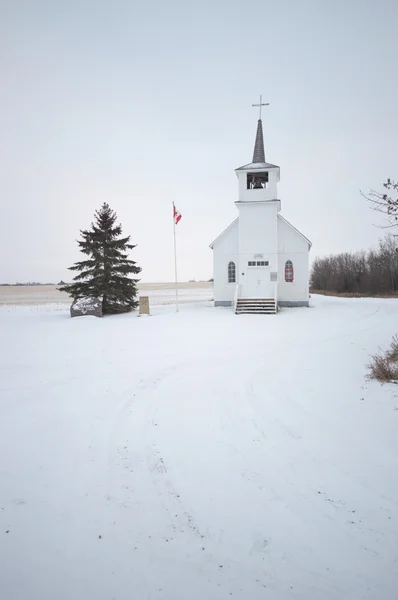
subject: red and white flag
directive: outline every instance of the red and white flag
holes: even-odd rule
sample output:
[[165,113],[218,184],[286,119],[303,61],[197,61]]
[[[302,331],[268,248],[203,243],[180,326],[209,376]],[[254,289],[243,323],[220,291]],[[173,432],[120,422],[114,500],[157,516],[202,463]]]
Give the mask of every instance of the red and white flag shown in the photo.
[[175,224],[177,225],[179,221],[180,221],[182,217],[181,213],[177,210],[174,204],[173,203],[174,220]]

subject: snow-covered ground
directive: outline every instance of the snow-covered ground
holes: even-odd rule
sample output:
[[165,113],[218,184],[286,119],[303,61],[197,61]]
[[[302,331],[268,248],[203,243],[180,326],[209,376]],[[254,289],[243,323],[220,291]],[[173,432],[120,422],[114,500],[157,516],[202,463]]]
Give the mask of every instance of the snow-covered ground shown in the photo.
[[263,600],[396,599],[398,595],[398,387],[365,382],[368,354],[389,343],[398,323],[398,300],[313,298],[311,309],[285,309],[277,315],[234,316],[230,309],[215,309],[207,302],[185,305],[177,315],[170,306],[154,306],[152,317],[69,318],[67,306],[0,307],[0,599],[5,600]]

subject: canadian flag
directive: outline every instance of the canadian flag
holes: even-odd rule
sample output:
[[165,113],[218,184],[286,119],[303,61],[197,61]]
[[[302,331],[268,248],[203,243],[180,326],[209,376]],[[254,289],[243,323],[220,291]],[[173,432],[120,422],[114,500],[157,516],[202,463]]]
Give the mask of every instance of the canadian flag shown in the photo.
[[173,211],[175,224],[177,225],[179,221],[180,221],[182,217],[181,213],[177,210],[174,204],[173,205]]

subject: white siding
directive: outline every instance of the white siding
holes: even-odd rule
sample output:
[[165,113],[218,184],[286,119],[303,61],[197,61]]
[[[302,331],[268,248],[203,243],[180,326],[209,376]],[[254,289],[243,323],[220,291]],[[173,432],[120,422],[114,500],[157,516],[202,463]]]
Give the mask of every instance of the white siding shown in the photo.
[[[284,302],[308,302],[309,298],[309,243],[296,229],[279,216],[277,221],[278,225],[278,300]],[[285,282],[284,274],[285,268],[285,263],[289,260],[293,263],[294,273],[294,282]]]
[[240,262],[239,277],[240,291],[241,297],[250,297],[253,295],[248,276],[248,262],[257,259],[268,261],[267,273],[266,276],[268,281],[270,277],[269,273],[278,269],[277,250],[277,214],[278,202],[260,203],[242,203],[237,204],[239,211],[239,240]]
[[243,203],[238,203],[239,215],[239,250],[241,256],[246,255],[251,256],[256,253],[263,253],[275,255],[277,252],[277,202],[249,203]]
[[[237,283],[240,283],[240,297],[249,297],[252,292],[249,288],[248,269],[248,261],[252,260],[258,255],[262,255],[261,259],[269,262],[268,272],[277,272],[277,301],[295,304],[307,304],[309,299],[309,242],[292,226],[278,214],[278,203],[238,203],[240,217],[213,243],[214,287],[214,299],[216,303],[233,303]],[[294,273],[294,282],[285,282],[285,265],[288,260],[293,263]],[[236,283],[232,283],[228,283],[228,265],[230,261],[235,262],[236,272]]]
[[228,283],[228,265],[230,261],[234,262],[236,267],[236,277],[238,282],[239,267],[238,260],[239,247],[238,234],[238,219],[214,242],[213,251],[214,297],[215,302],[232,302],[235,294],[236,283]]

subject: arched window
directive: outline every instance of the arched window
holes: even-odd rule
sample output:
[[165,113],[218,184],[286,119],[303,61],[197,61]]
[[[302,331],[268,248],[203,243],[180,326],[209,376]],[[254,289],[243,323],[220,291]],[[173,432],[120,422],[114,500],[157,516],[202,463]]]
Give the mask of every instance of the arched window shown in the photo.
[[236,281],[236,270],[235,263],[233,262],[229,262],[228,267],[228,283],[235,283]]
[[294,270],[292,261],[288,260],[285,264],[285,282],[293,282],[294,280]]

